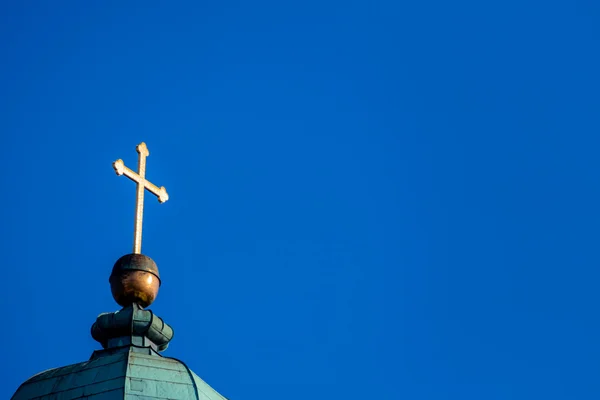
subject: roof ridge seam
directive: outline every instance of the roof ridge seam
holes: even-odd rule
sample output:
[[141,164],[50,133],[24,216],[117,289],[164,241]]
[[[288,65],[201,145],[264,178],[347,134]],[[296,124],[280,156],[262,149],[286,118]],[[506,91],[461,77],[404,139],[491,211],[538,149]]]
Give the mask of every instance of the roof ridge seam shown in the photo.
[[200,398],[197,385],[192,372],[190,368],[187,365],[187,364],[180,360],[176,358],[172,357],[165,357],[163,358],[168,358],[176,361],[182,364],[185,368],[192,382],[192,385],[194,389],[196,395],[196,399],[200,399]]

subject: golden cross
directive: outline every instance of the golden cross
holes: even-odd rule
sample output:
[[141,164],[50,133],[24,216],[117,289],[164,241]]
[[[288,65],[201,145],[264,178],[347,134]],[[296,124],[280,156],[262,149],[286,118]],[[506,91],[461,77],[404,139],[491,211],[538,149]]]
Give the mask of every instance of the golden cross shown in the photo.
[[146,157],[150,155],[146,144],[143,142],[136,147],[136,151],[139,153],[138,160],[138,171],[137,173],[125,166],[122,159],[115,161],[113,165],[117,175],[125,175],[133,181],[137,183],[136,208],[133,252],[134,254],[141,254],[142,231],[142,227],[144,200],[144,194],[145,188],[157,196],[160,203],[166,202],[169,198],[166,190],[164,186],[159,188],[145,179],[146,161]]

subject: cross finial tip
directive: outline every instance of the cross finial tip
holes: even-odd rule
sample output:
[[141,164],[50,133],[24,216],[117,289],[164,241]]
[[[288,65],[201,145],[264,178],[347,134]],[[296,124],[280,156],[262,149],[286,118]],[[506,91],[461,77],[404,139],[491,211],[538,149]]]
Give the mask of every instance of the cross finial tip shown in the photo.
[[136,148],[137,152],[146,156],[149,156],[149,151],[145,143],[146,142],[141,142]]
[[124,163],[122,159],[119,159],[113,163],[113,168],[114,168],[117,175],[123,175],[124,171]]
[[162,203],[166,202],[169,198],[169,196],[164,186],[162,186],[158,194],[158,199],[160,203]]

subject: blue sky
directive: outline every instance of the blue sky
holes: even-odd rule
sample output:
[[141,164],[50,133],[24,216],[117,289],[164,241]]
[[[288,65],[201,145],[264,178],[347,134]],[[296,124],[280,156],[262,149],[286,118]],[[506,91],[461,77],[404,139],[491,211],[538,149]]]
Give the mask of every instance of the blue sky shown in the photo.
[[114,261],[131,250],[135,193],[133,183],[115,175],[110,164],[119,157],[132,168],[136,162],[135,145],[144,140],[149,148],[147,178],[168,189],[171,199],[164,205],[147,196],[142,251],[158,263],[164,284],[152,309],[175,328],[175,338],[165,355],[182,359],[205,380],[230,399],[538,399],[597,399],[600,395],[599,253],[600,234],[599,5],[591,1],[429,1],[411,2],[157,2],[13,2],[0,8],[0,147],[2,196],[0,202],[0,248],[3,258],[2,324],[3,364],[0,398],[9,398],[21,382],[39,371],[86,360],[98,346],[88,332],[98,314],[119,309],[110,296],[108,277]]

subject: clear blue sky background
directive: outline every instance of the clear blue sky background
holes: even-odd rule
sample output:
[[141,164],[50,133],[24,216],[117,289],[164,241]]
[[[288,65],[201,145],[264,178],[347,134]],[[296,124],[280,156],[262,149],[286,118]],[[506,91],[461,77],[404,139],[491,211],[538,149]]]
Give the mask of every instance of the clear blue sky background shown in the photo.
[[110,296],[108,277],[114,261],[131,250],[135,192],[133,183],[114,174],[111,164],[118,157],[135,166],[135,145],[144,140],[149,146],[148,178],[168,189],[171,199],[164,205],[147,196],[143,251],[158,263],[164,283],[153,309],[175,328],[176,335],[165,355],[179,358],[230,399],[598,399],[600,395],[599,287],[600,199],[600,7],[596,1],[429,1],[407,2],[189,2],[14,2],[0,7],[0,115],[2,292],[0,296],[2,359],[1,399],[9,398],[23,380],[44,369],[85,361],[98,346],[88,332],[98,313],[119,309]]

